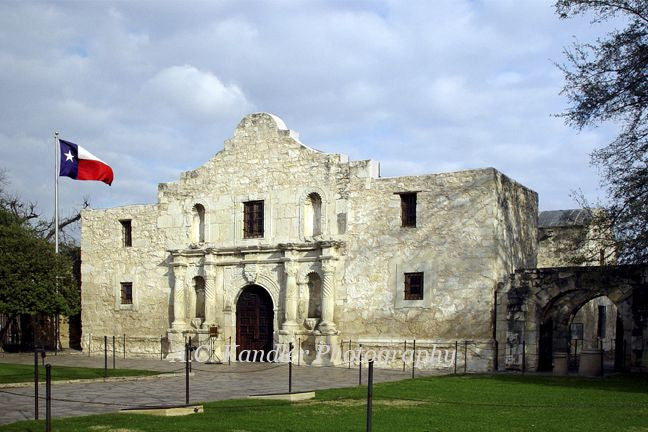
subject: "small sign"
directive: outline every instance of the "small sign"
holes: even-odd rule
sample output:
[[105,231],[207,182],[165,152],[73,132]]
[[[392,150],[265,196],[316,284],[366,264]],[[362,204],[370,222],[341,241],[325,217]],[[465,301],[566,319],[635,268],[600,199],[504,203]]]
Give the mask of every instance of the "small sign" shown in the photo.
[[219,333],[219,329],[218,326],[210,326],[209,329],[209,333],[210,337],[218,337]]

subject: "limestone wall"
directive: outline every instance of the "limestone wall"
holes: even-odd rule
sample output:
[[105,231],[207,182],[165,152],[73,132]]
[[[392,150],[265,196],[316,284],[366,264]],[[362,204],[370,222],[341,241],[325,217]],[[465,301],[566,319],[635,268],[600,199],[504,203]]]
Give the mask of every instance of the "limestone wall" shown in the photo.
[[[488,368],[492,331],[493,293],[498,282],[514,268],[534,265],[537,195],[491,168],[422,176],[380,178],[376,161],[350,161],[343,155],[321,153],[308,147],[276,117],[261,113],[245,117],[222,149],[198,169],[183,173],[178,182],[159,184],[158,204],[83,211],[82,216],[82,299],[84,340],[111,334],[156,338],[168,331],[173,317],[175,283],[181,283],[189,293],[193,276],[205,277],[208,290],[214,293],[215,322],[223,328],[222,341],[235,334],[235,302],[242,287],[253,282],[263,285],[273,298],[275,334],[286,320],[287,262],[293,266],[302,296],[311,272],[323,277],[323,261],[330,264],[335,306],[335,320],[340,338],[389,346],[416,338],[445,344],[469,339],[480,345],[476,370]],[[264,236],[247,240],[243,235],[243,203],[253,200],[264,200]],[[417,192],[417,227],[401,227],[401,192]],[[405,272],[424,272],[424,299],[413,301],[403,298]],[[133,282],[133,306],[119,305],[120,282]],[[123,247],[120,219],[132,219],[133,247]],[[204,207],[204,242],[196,237],[196,204]],[[305,326],[304,297],[300,298],[298,334],[316,334]],[[313,211],[313,195],[319,206],[318,212]],[[321,216],[317,221],[310,220],[315,213]]]
[[[360,181],[352,182],[349,198],[351,211],[348,221],[346,266],[338,298],[340,326],[344,335],[352,338],[379,337],[386,339],[415,337],[442,340],[468,339],[487,340],[492,336],[493,293],[498,279],[507,272],[499,263],[497,233],[501,230],[524,230],[519,227],[501,228],[502,223],[521,223],[530,216],[510,221],[499,218],[499,202],[503,198],[497,188],[500,175],[492,169],[424,176],[377,179],[367,184]],[[423,302],[413,304],[402,299],[404,272],[424,272],[425,293]],[[417,228],[401,228],[399,192],[417,191]]]
[[[237,128],[233,137],[225,142],[225,148],[198,169],[184,173],[179,182],[161,184],[158,193],[160,213],[158,227],[168,232],[167,249],[185,249],[190,242],[191,208],[197,203],[204,204],[207,219],[206,242],[223,247],[266,245],[304,240],[302,215],[307,196],[314,192],[321,196],[323,217],[322,228],[324,236],[335,236],[338,232],[336,208],[339,189],[344,188],[343,181],[349,174],[350,168],[344,155],[326,154],[309,148],[298,141],[294,132],[278,129],[273,118],[261,115],[254,115],[245,118]],[[260,239],[243,239],[243,203],[251,200],[265,200],[265,236]],[[367,161],[353,163],[362,166],[370,165]]]
[[500,282],[520,268],[536,268],[538,197],[537,193],[519,184],[496,170],[495,178],[498,201],[495,238],[498,246],[497,254],[498,258],[496,265],[496,281]]
[[[605,212],[600,209],[592,209],[582,221],[539,227],[538,234],[538,268],[553,267],[612,265],[617,264],[617,245],[610,227],[611,223]],[[579,212],[586,212],[584,209]]]
[[[170,285],[166,251],[164,247],[166,240],[165,232],[156,227],[157,205],[136,205],[103,210],[82,210],[81,231],[82,288],[81,292],[83,333],[82,344],[87,345],[88,337],[119,336],[125,333],[130,337],[153,336],[160,337],[168,328]],[[133,282],[133,305],[120,305],[121,282]],[[123,247],[121,219],[131,219],[133,247]]]

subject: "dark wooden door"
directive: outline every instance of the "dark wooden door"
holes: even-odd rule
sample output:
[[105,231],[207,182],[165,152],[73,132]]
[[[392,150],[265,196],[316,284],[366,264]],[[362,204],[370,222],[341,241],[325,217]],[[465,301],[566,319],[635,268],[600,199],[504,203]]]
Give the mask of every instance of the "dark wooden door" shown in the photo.
[[237,354],[244,350],[253,350],[260,351],[264,354],[255,356],[257,361],[262,361],[266,359],[266,355],[273,347],[273,312],[272,301],[266,290],[258,286],[255,285],[244,288],[237,302],[236,317],[237,322],[236,327],[237,332],[236,341],[238,346]]

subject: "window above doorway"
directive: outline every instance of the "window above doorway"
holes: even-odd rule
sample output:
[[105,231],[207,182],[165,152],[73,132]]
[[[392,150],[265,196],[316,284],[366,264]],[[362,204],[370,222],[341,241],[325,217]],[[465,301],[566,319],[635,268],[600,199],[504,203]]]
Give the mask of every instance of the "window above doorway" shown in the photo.
[[244,219],[243,224],[244,234],[244,238],[262,238],[264,235],[264,200],[258,200],[256,201],[248,201],[243,203],[244,207]]

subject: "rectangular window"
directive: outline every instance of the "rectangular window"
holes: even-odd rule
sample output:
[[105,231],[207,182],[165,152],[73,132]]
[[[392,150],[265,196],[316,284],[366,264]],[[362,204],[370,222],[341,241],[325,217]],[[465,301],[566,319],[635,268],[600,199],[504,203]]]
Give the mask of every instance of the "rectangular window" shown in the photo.
[[600,338],[605,338],[606,336],[606,306],[598,306],[598,323],[597,336]]
[[132,247],[132,229],[131,220],[120,220],[120,222],[122,226],[122,242],[124,247]]
[[416,227],[416,215],[417,193],[400,193],[401,203],[401,213],[402,227]]
[[121,285],[121,294],[120,303],[123,305],[132,305],[133,301],[132,290],[132,282],[122,282]]
[[259,238],[264,236],[264,200],[259,200],[255,201],[244,202],[244,238]]
[[407,300],[423,300],[424,277],[422,271],[417,273],[404,273],[405,292],[404,299]]

